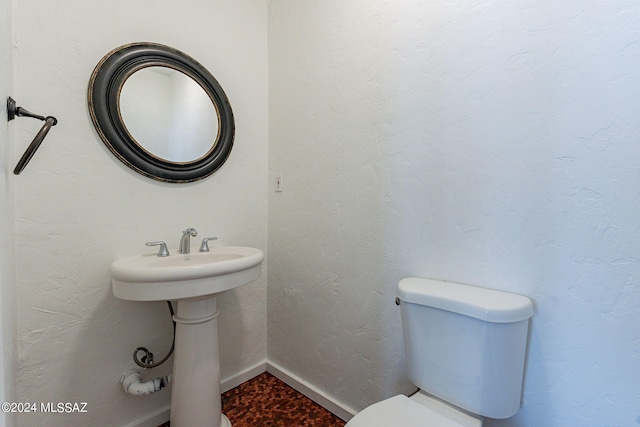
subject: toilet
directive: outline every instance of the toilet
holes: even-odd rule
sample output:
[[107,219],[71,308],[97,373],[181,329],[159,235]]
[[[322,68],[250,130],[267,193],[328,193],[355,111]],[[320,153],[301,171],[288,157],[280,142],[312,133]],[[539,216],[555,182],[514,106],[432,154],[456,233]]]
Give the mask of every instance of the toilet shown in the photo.
[[529,318],[533,315],[533,304],[528,297],[495,290],[423,278],[407,278],[400,281],[398,287],[398,298],[401,313],[408,379],[420,389],[410,397],[398,395],[367,407],[348,422],[346,427],[481,427],[484,417],[504,419],[516,414],[520,406]]

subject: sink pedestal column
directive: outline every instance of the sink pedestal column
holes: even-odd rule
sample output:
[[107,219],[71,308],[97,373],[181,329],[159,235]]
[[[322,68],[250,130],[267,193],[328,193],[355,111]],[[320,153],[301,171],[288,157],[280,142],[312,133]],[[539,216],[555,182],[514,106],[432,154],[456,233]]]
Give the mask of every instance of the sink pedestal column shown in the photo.
[[175,315],[176,327],[170,419],[171,427],[231,427],[231,423],[221,412],[221,401],[219,355],[217,320],[218,311],[215,295],[202,298],[182,300],[178,301]]

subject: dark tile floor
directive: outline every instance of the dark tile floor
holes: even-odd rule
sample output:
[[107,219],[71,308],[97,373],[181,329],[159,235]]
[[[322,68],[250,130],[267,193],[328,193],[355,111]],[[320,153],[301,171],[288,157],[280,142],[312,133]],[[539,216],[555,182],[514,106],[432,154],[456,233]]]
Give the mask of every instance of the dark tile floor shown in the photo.
[[[303,395],[299,393],[269,373],[264,373],[223,394],[222,399],[223,412],[229,419],[234,427],[345,427],[345,422]],[[169,427],[170,423],[164,423],[161,427]]]

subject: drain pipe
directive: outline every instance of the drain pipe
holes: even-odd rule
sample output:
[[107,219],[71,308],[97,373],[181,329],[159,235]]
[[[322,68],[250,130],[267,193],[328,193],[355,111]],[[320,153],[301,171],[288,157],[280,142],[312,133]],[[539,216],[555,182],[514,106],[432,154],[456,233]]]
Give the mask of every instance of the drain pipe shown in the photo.
[[156,378],[152,380],[143,383],[140,372],[136,370],[131,370],[121,377],[120,381],[122,382],[125,393],[137,396],[146,396],[164,388],[173,380],[171,375]]

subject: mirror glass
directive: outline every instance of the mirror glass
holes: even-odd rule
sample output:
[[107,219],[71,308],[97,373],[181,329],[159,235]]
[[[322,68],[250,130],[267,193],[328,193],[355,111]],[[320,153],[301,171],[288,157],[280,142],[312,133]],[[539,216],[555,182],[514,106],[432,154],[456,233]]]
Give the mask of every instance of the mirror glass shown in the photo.
[[152,179],[169,183],[187,183],[203,179],[215,173],[229,158],[234,143],[235,123],[230,102],[220,84],[204,66],[183,52],[168,46],[152,43],[133,43],[116,48],[103,57],[96,66],[90,78],[87,97],[90,116],[99,137],[111,153],[120,161],[137,173]]
[[183,73],[170,67],[152,66],[137,71],[129,76],[122,87],[119,102],[120,112],[124,123],[132,138],[149,153],[161,159],[174,162],[190,162],[205,156],[214,146],[218,136],[219,120],[213,101],[199,84]]

